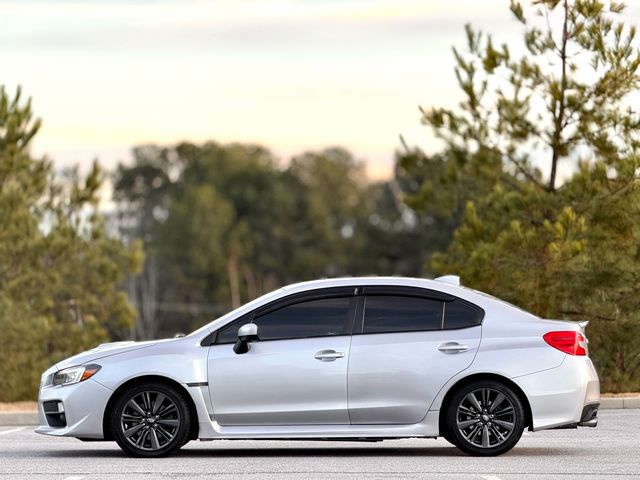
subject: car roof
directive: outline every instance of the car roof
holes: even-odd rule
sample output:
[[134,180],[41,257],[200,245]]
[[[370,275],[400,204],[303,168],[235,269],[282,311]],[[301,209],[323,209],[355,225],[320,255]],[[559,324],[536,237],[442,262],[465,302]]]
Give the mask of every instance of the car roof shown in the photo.
[[369,285],[410,286],[430,289],[453,295],[470,301],[482,307],[488,303],[501,302],[500,300],[451,282],[451,277],[431,280],[422,278],[392,276],[364,276],[360,277],[350,277],[328,278],[302,282],[291,284],[280,288],[255,299],[224,315],[188,335],[199,335],[204,332],[210,331],[252,310],[270,302],[291,294],[324,288],[347,286]]
[[360,277],[349,277],[327,278],[296,283],[285,286],[280,289],[289,293],[311,290],[318,288],[324,288],[345,286],[358,285],[388,285],[411,286],[441,290],[446,283],[438,280],[432,280],[420,278],[393,276],[364,276]]

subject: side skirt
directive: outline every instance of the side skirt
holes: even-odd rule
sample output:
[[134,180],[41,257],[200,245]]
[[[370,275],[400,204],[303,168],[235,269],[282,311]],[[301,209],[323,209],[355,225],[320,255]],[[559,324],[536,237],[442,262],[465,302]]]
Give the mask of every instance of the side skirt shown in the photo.
[[385,439],[418,437],[427,438],[434,438],[438,436],[438,425],[439,411],[430,411],[420,423],[409,425],[289,425],[267,426],[221,426],[216,421],[200,422],[200,439],[299,439],[317,440],[376,441]]

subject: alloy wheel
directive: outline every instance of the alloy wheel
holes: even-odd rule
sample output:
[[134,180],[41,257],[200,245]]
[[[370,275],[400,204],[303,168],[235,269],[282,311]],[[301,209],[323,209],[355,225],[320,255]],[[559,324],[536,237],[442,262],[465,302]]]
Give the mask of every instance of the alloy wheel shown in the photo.
[[164,393],[157,391],[142,391],[132,396],[125,404],[120,417],[120,428],[127,441],[135,448],[147,451],[154,451],[162,449],[172,442],[178,433],[181,421],[180,411],[175,401]]
[[512,401],[504,394],[498,390],[491,388],[480,388],[471,391],[459,402],[456,413],[456,427],[463,438],[473,446],[485,449],[497,447],[505,443],[513,433],[516,425],[516,413]]

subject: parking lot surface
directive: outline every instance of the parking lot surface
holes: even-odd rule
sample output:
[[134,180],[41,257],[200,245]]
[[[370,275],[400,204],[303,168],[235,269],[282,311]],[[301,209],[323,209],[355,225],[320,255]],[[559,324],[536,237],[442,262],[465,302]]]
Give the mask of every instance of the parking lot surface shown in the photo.
[[273,441],[233,441],[191,442],[174,457],[159,459],[137,459],[125,457],[114,442],[85,443],[74,439],[45,437],[35,434],[32,427],[0,427],[0,480],[19,479],[98,480],[165,478],[192,479],[332,479],[482,479],[486,480],[529,479],[605,479],[640,478],[640,410],[609,410],[600,412],[599,427],[526,433],[518,444],[509,454],[494,458],[477,458],[466,456],[442,439],[434,440],[407,439],[374,443]]

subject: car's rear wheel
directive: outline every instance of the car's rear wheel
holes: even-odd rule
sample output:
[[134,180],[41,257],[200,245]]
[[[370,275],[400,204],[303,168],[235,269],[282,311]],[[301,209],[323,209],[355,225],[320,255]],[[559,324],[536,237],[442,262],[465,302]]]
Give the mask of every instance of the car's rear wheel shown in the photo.
[[440,436],[442,437],[448,442],[455,445],[454,440],[451,434],[447,425],[443,424],[440,429]]
[[121,393],[114,405],[110,418],[110,426],[113,436],[120,447],[129,455],[140,457],[161,457],[176,453],[189,439],[191,419],[189,408],[182,394],[170,386],[158,383],[146,383],[132,386]]
[[510,450],[519,440],[525,427],[525,413],[521,402],[516,394],[509,386],[496,381],[489,380],[473,382],[462,387],[453,394],[447,406],[446,417],[448,439],[464,452],[475,456],[491,456],[500,455]]

